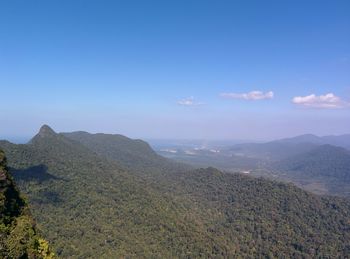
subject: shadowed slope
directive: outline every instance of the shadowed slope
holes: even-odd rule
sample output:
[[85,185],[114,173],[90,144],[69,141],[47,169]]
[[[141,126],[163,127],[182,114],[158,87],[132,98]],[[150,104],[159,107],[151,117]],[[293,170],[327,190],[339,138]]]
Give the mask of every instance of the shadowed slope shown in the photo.
[[[79,143],[44,128],[26,145],[17,145],[5,143],[4,147],[10,155],[9,160],[11,167],[26,173],[37,165],[43,165],[47,168],[47,172],[54,177],[41,182],[28,178],[28,181],[21,181],[21,188],[29,197],[33,205],[33,213],[46,236],[52,243],[58,254],[63,257],[88,257],[92,258],[130,256],[161,256],[171,257],[175,254],[184,256],[187,252],[212,254],[213,242],[199,221],[197,223],[195,215],[185,208],[186,201],[182,204],[174,201],[169,195],[159,193],[147,182],[143,178],[119,168],[117,164],[97,155]],[[179,250],[180,247],[187,247],[183,250]]]
[[20,194],[12,178],[8,172],[7,169],[6,159],[3,152],[0,149],[0,258],[53,258],[54,255],[50,252],[47,242],[38,236],[34,221],[30,213],[29,208],[26,202]]

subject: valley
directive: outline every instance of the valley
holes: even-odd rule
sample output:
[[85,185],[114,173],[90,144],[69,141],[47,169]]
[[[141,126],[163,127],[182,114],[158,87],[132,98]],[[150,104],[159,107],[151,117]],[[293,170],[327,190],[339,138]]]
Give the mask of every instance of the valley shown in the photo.
[[220,145],[202,145],[200,142],[193,146],[180,145],[170,144],[167,146],[165,143],[161,148],[155,147],[159,154],[172,159],[190,164],[196,167],[202,167],[213,166],[225,171],[233,173],[242,173],[249,174],[253,176],[262,177],[280,181],[291,182],[309,191],[319,194],[338,195],[336,196],[350,197],[350,184],[348,178],[350,174],[350,164],[349,135],[319,137],[309,134],[292,138],[284,139],[263,143],[245,143]]

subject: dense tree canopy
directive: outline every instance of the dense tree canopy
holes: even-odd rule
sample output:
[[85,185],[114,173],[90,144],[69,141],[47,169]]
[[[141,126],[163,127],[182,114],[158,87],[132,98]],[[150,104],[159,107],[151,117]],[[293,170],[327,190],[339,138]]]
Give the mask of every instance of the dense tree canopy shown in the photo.
[[[56,133],[46,127],[27,145],[15,145],[8,142],[0,142],[0,146],[7,152],[11,168],[21,188],[29,197],[33,212],[40,228],[59,256],[87,258],[148,257],[168,258],[215,257],[288,257],[301,258],[324,257],[346,257],[350,252],[350,201],[340,198],[322,197],[311,194],[289,184],[285,184],[238,174],[226,174],[212,168],[187,171],[186,167],[161,160],[157,168],[156,156],[148,154],[142,142],[139,150],[145,152],[142,157],[154,156],[151,166],[140,164],[141,159],[132,164],[122,159],[128,155],[117,155],[116,149],[121,153],[124,148],[112,148],[119,143],[115,139],[112,146],[107,146],[110,155],[105,155],[104,142],[98,144],[98,139],[92,139],[99,150],[90,150],[89,145]],[[130,140],[130,145],[138,145]],[[128,139],[123,140],[127,146]]]
[[27,204],[23,197],[20,194],[12,178],[7,170],[6,159],[3,152],[0,149],[0,258],[45,258],[49,259],[54,257],[54,254],[51,252],[47,242],[39,236],[33,219],[31,215]]

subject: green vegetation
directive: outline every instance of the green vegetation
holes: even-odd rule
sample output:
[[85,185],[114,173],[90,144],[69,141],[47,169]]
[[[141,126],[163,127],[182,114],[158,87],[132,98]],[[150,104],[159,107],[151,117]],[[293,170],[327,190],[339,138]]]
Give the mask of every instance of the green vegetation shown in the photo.
[[329,145],[322,145],[306,153],[300,154],[278,162],[275,166],[281,169],[281,170],[296,174],[300,174],[306,177],[336,177],[339,181],[343,182],[350,183],[350,151],[346,150],[346,149]]
[[[87,134],[84,141],[64,134],[57,134],[46,126],[26,145],[15,145],[8,142],[0,142],[0,146],[5,150],[9,158],[9,164],[20,187],[29,197],[33,213],[46,238],[54,248],[57,254],[64,258],[108,258],[131,257],[172,258],[209,258],[213,257],[240,258],[283,258],[346,257],[350,252],[350,201],[340,198],[322,197],[311,194],[291,185],[235,174],[225,174],[213,168],[186,171],[186,166],[158,157],[145,143],[124,138],[124,146],[114,147],[121,137],[117,135],[115,141],[111,135],[100,143],[100,136]],[[39,241],[41,253],[47,251],[46,244]],[[152,156],[153,162],[147,165],[148,158]],[[134,164],[129,158],[134,155]]]
[[278,171],[278,174],[285,178],[293,181],[307,188],[311,187],[315,189],[315,183],[318,183],[324,190],[319,192],[324,193],[341,195],[350,197],[350,151],[343,148],[329,145],[321,145],[308,152],[296,155],[273,164],[273,168]]
[[[210,152],[210,150],[195,150],[192,155],[178,149],[176,153],[162,152],[159,153],[182,162],[186,162],[198,167],[214,166],[227,172],[247,172],[252,175],[261,177],[260,176],[276,180],[291,182],[304,189],[317,194],[323,194],[350,197],[350,151],[340,146],[348,146],[350,135],[319,137],[309,134],[287,139],[280,140],[264,143],[238,144],[228,148],[223,148],[218,152]],[[335,145],[322,144],[326,142],[331,143]]]
[[150,147],[148,143],[138,139],[134,140],[118,134],[92,134],[85,132],[74,132],[70,133],[63,133],[62,135],[70,139],[78,142],[97,154],[105,158],[118,164],[117,165],[135,173],[142,174],[152,172],[152,174],[159,173],[166,171],[172,171],[187,170],[191,168],[190,166],[172,161],[159,155]]
[[228,250],[244,257],[251,256],[255,258],[260,256],[265,257],[286,257],[301,258],[306,256],[317,257],[341,257],[349,254],[350,248],[348,241],[350,234],[349,230],[350,224],[350,204],[348,200],[328,197],[320,197],[301,190],[293,185],[255,178],[239,174],[226,174],[212,168],[198,170],[189,174],[181,174],[178,186],[196,203],[200,204],[205,208],[217,211],[216,215],[221,215],[208,227],[213,234],[224,238],[229,244]]
[[36,228],[27,204],[19,192],[7,170],[6,163],[6,159],[3,152],[0,149],[0,258],[45,258],[49,259],[54,258],[54,254],[50,250],[48,243],[43,239],[38,236]]

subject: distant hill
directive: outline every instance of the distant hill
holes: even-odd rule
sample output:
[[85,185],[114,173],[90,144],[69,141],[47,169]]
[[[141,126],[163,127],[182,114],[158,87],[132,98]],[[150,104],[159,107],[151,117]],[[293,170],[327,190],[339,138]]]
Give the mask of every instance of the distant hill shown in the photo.
[[3,152],[0,149],[0,258],[45,258],[49,259],[54,257],[53,253],[51,252],[47,242],[41,238],[35,226],[35,223],[30,213],[28,205],[19,192],[14,182],[7,169],[6,159]]
[[319,144],[323,144],[324,142],[323,137],[321,137],[311,134],[303,134],[305,135],[300,135],[293,137],[289,138],[285,138],[273,141],[271,142],[278,143],[289,143],[293,144],[308,143]]
[[[186,171],[181,169],[169,171],[167,167],[160,167],[157,174],[150,174],[148,170],[134,172],[147,158],[142,155],[149,150],[146,144],[144,151],[140,153],[129,151],[140,164],[128,171],[120,164],[125,163],[124,154],[117,155],[115,150],[122,149],[111,144],[104,148],[100,142],[100,136],[93,138],[102,150],[98,152],[78,141],[56,133],[47,126],[43,126],[37,135],[27,145],[16,145],[2,141],[0,145],[8,154],[9,164],[17,179],[20,187],[28,196],[32,206],[33,214],[46,237],[52,244],[58,255],[64,258],[110,258],[133,257],[170,258],[211,258],[216,257],[231,258],[239,256],[245,258],[302,257],[346,257],[350,252],[348,241],[350,237],[349,227],[350,201],[339,198],[316,196],[289,184],[285,184],[238,174],[223,173],[213,168]],[[128,140],[124,151],[131,150]],[[106,149],[111,150],[110,156],[105,154]],[[150,166],[155,168],[156,164]]]
[[280,161],[274,164],[274,168],[278,170],[286,177],[301,183],[307,184],[312,183],[316,183],[320,184],[326,188],[328,193],[338,194],[348,196],[350,196],[350,152],[346,149],[329,145],[321,145],[308,152],[303,153]]
[[[186,150],[176,149],[175,152],[167,152],[168,150],[159,153],[168,157],[197,166],[214,166],[219,168],[228,172],[240,172],[257,176],[261,176],[276,180],[292,182],[309,191],[319,194],[324,194],[350,197],[350,183],[348,179],[350,168],[348,154],[350,150],[339,147],[346,144],[346,139],[348,135],[336,136],[318,137],[314,135],[308,134],[291,138],[278,140],[265,143],[255,143],[237,144],[233,146],[216,150],[198,149]],[[341,142],[338,146],[326,144],[321,144],[326,141],[337,144]]]
[[346,135],[336,136],[327,136],[323,137],[324,142],[325,140],[324,144],[328,144],[338,146],[343,147],[350,150],[350,134],[344,134]]
[[317,145],[313,143],[293,143],[285,142],[287,143],[277,141],[276,142],[260,143],[255,143],[239,144],[232,147],[227,150],[234,155],[239,155],[263,160],[272,161],[277,161],[283,159],[305,152],[312,150]]
[[308,152],[291,157],[285,160],[280,161],[275,165],[279,168],[284,171],[297,173],[305,177],[316,177],[320,176],[327,177],[334,177],[343,182],[350,183],[350,151],[343,148],[329,145],[321,145]]
[[158,152],[159,154],[183,163],[187,163],[194,166],[198,168],[205,167],[215,167],[225,171],[234,172],[259,168],[262,161],[259,159],[251,157],[237,155],[227,154],[219,152],[207,150],[183,150],[179,149],[175,152],[167,151],[168,150]]
[[315,135],[309,134],[304,134],[306,135],[295,136],[297,137],[283,139],[274,141],[274,142],[283,143],[291,143],[295,144],[306,143],[311,143],[321,145],[329,144],[330,145],[337,146],[345,148],[350,149],[350,134],[346,134],[337,136],[324,136],[320,137]]
[[345,148],[350,149],[350,134],[337,136],[328,136],[320,137],[310,134],[306,134],[291,138],[287,138],[264,143],[254,143],[238,144],[226,149],[233,154],[243,155],[248,157],[255,158],[272,161],[276,161],[285,159],[305,152],[310,151],[316,147],[316,146],[328,144]]

